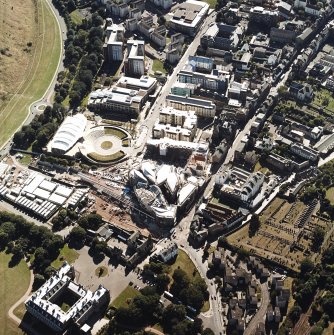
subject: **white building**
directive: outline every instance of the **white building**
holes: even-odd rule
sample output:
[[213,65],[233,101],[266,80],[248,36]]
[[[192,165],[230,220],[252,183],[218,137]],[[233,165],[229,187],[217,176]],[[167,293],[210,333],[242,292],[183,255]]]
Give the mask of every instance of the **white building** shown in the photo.
[[319,157],[319,153],[318,151],[311,148],[305,146],[299,143],[293,143],[290,148],[291,152],[292,152],[298,156],[305,159],[310,160],[313,162],[317,161]]
[[158,254],[158,255],[162,260],[162,261],[166,263],[167,262],[174,258],[178,255],[178,246],[175,242],[171,242],[171,243],[161,250]]
[[[91,315],[99,311],[100,308],[108,303],[110,299],[109,291],[100,285],[98,289],[94,292],[85,289],[80,285],[73,281],[75,275],[74,268],[65,262],[55,275],[49,279],[25,301],[25,306],[28,312],[54,331],[59,332],[63,332],[68,326],[72,322],[81,327]],[[64,295],[71,295],[75,301],[68,311],[63,311],[60,304]]]
[[107,43],[106,44],[107,52],[107,56],[109,63],[113,61],[122,61],[123,59],[123,48],[124,32],[125,30],[123,26],[119,25],[114,25],[107,27],[106,36]]
[[60,154],[64,154],[71,149],[74,145],[82,136],[84,131],[87,124],[87,118],[82,114],[77,114],[73,116],[67,116],[59,128],[51,141],[48,145],[50,151]]
[[214,118],[216,111],[216,106],[213,102],[209,100],[199,99],[188,97],[179,96],[171,94],[166,97],[166,102],[167,106],[169,106],[179,110],[186,111],[193,110],[197,116],[203,117]]
[[127,51],[128,53],[127,58],[125,62],[125,70],[126,74],[130,76],[135,75],[133,76],[143,75],[145,71],[145,42],[141,40],[128,40],[127,43]]
[[195,135],[197,127],[197,117],[194,111],[183,111],[177,110],[171,107],[165,107],[160,111],[159,120],[155,125],[153,129],[153,138],[164,138],[166,137],[178,141],[192,141]]
[[233,169],[229,169],[223,174],[216,177],[216,183],[220,188],[221,195],[225,196],[238,201],[249,202],[259,191],[263,184],[265,177],[263,173],[259,172],[252,173],[239,168],[234,167]]
[[99,89],[90,93],[87,106],[90,110],[94,111],[117,112],[126,113],[131,115],[138,115],[144,103],[147,92],[143,90],[135,90],[116,86],[112,88],[108,89]]

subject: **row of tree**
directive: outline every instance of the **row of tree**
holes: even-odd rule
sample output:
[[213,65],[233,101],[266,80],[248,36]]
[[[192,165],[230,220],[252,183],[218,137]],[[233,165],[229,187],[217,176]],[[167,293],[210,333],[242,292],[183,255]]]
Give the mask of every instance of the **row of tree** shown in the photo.
[[58,128],[60,124],[63,120],[65,115],[65,108],[61,104],[55,103],[53,107],[47,106],[44,111],[44,113],[40,115],[36,115],[30,124],[22,127],[21,130],[15,133],[13,139],[14,147],[22,149],[27,149],[32,145],[32,150],[36,152],[40,152],[42,148],[46,145],[53,135]]

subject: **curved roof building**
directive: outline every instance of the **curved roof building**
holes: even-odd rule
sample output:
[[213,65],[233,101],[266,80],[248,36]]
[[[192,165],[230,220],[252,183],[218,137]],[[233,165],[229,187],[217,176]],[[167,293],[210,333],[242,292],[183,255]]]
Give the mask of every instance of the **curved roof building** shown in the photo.
[[75,145],[75,144],[83,135],[87,122],[86,117],[82,114],[75,114],[77,115],[65,117],[65,119],[54,136],[51,142],[51,151],[60,154],[64,154]]

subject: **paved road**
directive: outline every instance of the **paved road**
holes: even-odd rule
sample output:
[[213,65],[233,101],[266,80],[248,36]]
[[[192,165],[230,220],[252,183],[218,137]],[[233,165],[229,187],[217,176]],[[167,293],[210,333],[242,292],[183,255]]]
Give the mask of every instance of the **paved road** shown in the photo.
[[[63,48],[64,42],[66,39],[67,30],[66,25],[64,19],[60,16],[58,12],[54,7],[51,0],[45,0],[53,14],[56,19],[58,26],[60,34],[61,39],[61,55],[59,59],[58,66],[53,78],[41,99],[32,103],[29,107],[29,113],[24,121],[18,128],[14,133],[20,129],[22,125],[27,125],[31,122],[35,115],[41,113],[40,106],[50,105],[55,86],[57,81],[57,77],[58,73],[64,70],[63,61],[64,55]],[[0,148],[0,157],[7,155],[10,149],[11,145],[12,137]]]
[[255,315],[247,326],[243,334],[244,335],[251,335],[255,334],[255,333],[257,326],[260,322],[264,322],[265,317],[270,298],[267,283],[265,282],[260,285],[261,291],[261,305],[259,309]]
[[155,123],[158,118],[160,109],[165,103],[166,97],[170,92],[171,88],[177,80],[178,73],[179,73],[186,63],[190,55],[195,55],[195,54],[200,43],[200,39],[206,31],[211,23],[215,21],[215,14],[207,17],[198,33],[194,38],[193,42],[189,46],[183,56],[174,69],[173,73],[169,76],[166,83],[163,87],[160,94],[151,108],[145,120],[141,123],[146,126],[148,130],[145,138],[142,138],[138,147],[135,146],[135,148],[133,152],[133,156],[142,151],[145,145],[148,138],[152,133],[152,129]]
[[200,274],[207,284],[210,297],[218,297],[215,299],[209,299],[210,305],[210,310],[205,313],[201,313],[201,317],[205,326],[209,327],[213,330],[215,334],[219,334],[223,329],[223,323],[220,303],[220,299],[217,295],[217,287],[213,283],[213,281],[208,279],[206,274],[208,267],[207,261],[203,261],[203,250],[199,249],[197,250],[191,247],[187,241],[191,222],[193,217],[195,213],[195,208],[193,208],[185,218],[181,220],[175,231],[176,232],[174,240],[178,243],[179,247],[185,251],[193,262],[198,270]]

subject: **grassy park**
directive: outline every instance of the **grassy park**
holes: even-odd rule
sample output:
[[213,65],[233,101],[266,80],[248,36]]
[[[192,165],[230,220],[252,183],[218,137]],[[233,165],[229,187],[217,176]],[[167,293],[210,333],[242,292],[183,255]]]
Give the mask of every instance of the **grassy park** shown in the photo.
[[79,256],[78,252],[76,250],[69,248],[67,244],[65,244],[63,248],[62,248],[58,257],[55,261],[53,261],[51,265],[55,268],[57,268],[57,269],[62,265],[64,261],[66,261],[70,264],[74,263],[75,261]]
[[200,277],[200,275],[194,264],[189,257],[184,251],[180,250],[179,249],[179,253],[177,257],[175,262],[170,266],[170,270],[169,272],[171,276],[175,270],[179,268],[186,272],[186,273],[190,279],[194,279]]
[[22,332],[12,320],[8,318],[7,313],[9,309],[16,301],[22,297],[28,288],[30,280],[30,273],[27,264],[23,260],[17,265],[10,267],[9,265],[12,255],[1,252],[0,255],[0,307],[1,312],[0,315],[0,335],[15,335],[22,334]]
[[163,64],[160,60],[156,59],[153,60],[153,64],[152,68],[153,72],[159,71],[163,73],[164,75],[166,72],[166,71]]
[[[35,101],[42,98],[56,71],[61,51],[60,34],[59,28],[55,18],[51,10],[46,1],[38,0],[35,1],[31,0],[24,1],[20,0],[12,0],[14,1],[0,3],[0,12],[8,14],[3,16],[4,21],[2,33],[0,37],[0,44],[7,50],[5,55],[1,57],[0,66],[0,72],[2,73],[0,85],[0,116],[2,123],[2,130],[0,134],[0,146],[5,143],[22,123],[28,114],[29,106]],[[14,39],[11,31],[19,31],[25,33],[15,34]],[[18,45],[27,45],[25,48],[17,49]],[[17,18],[22,16],[23,20],[17,20]],[[20,38],[24,38],[21,42]]]
[[326,198],[330,201],[331,205],[334,205],[334,187],[329,187],[331,188],[327,189],[326,194]]
[[140,294],[140,292],[132,287],[133,286],[128,286],[112,301],[111,306],[115,308],[126,307],[128,306],[132,299]]

